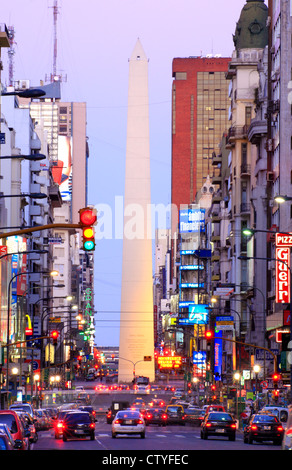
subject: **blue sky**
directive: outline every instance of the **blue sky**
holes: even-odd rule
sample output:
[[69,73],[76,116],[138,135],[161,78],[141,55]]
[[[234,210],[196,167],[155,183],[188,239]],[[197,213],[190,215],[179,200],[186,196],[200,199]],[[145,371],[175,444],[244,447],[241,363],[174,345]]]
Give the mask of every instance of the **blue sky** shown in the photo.
[[[245,2],[241,0],[179,0],[82,0],[59,0],[57,69],[68,80],[62,84],[62,101],[83,101],[87,103],[87,132],[90,152],[89,175],[89,204],[105,203],[114,206],[115,196],[122,196],[124,191],[124,173],[126,142],[128,77],[128,60],[139,36],[149,62],[149,100],[152,203],[170,204],[171,150],[171,105],[172,61],[174,57],[185,57],[211,54],[220,54],[225,57],[230,57],[233,50],[232,35]],[[14,26],[15,34],[14,79],[30,79],[32,85],[36,85],[53,71],[53,0],[10,0],[1,4],[1,22]],[[95,282],[96,344],[102,346],[117,346],[119,342],[119,317],[122,252],[122,241],[114,240],[99,240],[95,253]],[[2,50],[3,71],[2,84],[7,83],[8,70],[7,52]]]

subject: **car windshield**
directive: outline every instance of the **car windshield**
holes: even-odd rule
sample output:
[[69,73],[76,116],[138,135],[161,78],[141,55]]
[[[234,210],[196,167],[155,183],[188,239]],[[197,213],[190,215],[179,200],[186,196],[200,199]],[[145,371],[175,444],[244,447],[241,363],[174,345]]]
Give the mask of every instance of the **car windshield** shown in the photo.
[[30,405],[21,404],[19,405],[11,405],[10,408],[11,409],[15,411],[16,410],[21,410],[26,412],[27,413],[31,413],[31,409]]
[[17,426],[15,418],[12,414],[8,414],[2,413],[0,415],[0,423],[7,424],[8,428],[9,428],[10,432],[15,433],[17,432]]
[[278,422],[278,418],[276,416],[266,415],[255,415],[253,419],[253,422],[256,423],[276,423]]
[[209,414],[208,419],[208,420],[217,421],[232,421],[233,419],[231,415],[227,413],[220,413],[213,412]]
[[140,413],[133,411],[119,411],[116,416],[117,418],[128,419],[138,419],[140,417]]
[[86,423],[90,423],[91,421],[90,417],[88,413],[79,413],[75,412],[77,413],[68,414],[65,418],[64,421],[66,421],[68,423],[81,423],[79,422]]
[[167,409],[168,412],[181,412],[182,410],[180,406],[169,406]]
[[202,410],[196,409],[189,409],[189,408],[185,410],[185,414],[190,415],[194,415],[198,416],[202,415]]

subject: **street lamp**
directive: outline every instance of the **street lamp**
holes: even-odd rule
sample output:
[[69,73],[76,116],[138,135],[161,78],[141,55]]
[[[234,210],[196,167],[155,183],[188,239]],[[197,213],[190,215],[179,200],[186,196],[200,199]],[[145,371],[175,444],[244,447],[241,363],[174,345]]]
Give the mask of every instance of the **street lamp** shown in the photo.
[[275,202],[279,203],[280,204],[281,204],[287,201],[292,201],[292,197],[291,197],[284,195],[278,195],[274,197]]
[[32,199],[43,199],[48,197],[46,194],[42,193],[24,193],[16,194],[6,195],[2,193],[0,194],[0,198],[6,198],[11,197],[9,198],[18,197],[29,197]]
[[22,159],[32,161],[37,161],[41,160],[46,159],[46,156],[43,154],[36,153],[38,154],[22,155],[16,155],[0,156],[0,159]]
[[[6,379],[7,383],[6,385],[7,387],[7,391],[9,391],[9,343],[10,323],[10,293],[12,282],[19,276],[30,274],[34,274],[36,272],[32,272],[34,271],[28,272],[24,271],[16,274],[10,279],[8,286],[7,310],[7,342],[6,346],[7,354],[7,375]],[[43,272],[39,272],[39,274],[47,274],[53,276],[54,276],[58,275],[58,271],[41,271]]]
[[238,385],[241,378],[241,376],[239,372],[235,372],[233,377],[236,382],[236,416],[238,420]]

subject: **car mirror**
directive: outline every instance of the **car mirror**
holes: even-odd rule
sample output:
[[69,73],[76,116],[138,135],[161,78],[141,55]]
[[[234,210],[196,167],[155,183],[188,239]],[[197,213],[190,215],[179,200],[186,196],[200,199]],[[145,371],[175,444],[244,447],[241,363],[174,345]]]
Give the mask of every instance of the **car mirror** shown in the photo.
[[14,442],[14,448],[17,449],[22,449],[23,445],[23,444],[22,440],[18,439],[17,438]]

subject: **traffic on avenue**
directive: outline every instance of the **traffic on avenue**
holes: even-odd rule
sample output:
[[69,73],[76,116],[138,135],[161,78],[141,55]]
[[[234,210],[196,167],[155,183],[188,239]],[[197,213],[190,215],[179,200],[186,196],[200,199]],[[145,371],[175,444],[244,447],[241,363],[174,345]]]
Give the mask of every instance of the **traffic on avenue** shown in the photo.
[[99,450],[98,457],[103,464],[127,463],[131,467],[143,459],[147,464],[171,463],[190,464],[194,456],[193,450],[255,450],[276,451],[284,449],[291,449],[292,415],[282,407],[264,407],[260,410],[255,410],[247,404],[245,412],[238,419],[220,403],[214,402],[208,405],[198,405],[194,394],[185,391],[183,381],[166,382],[161,380],[156,384],[151,384],[144,390],[138,390],[126,384],[119,384],[115,381],[103,382],[96,378],[89,381],[77,380],[72,390],[60,390],[56,389],[44,391],[37,408],[28,403],[15,401],[8,409],[0,410],[0,449],[10,446],[11,450],[47,451],[52,450]]

